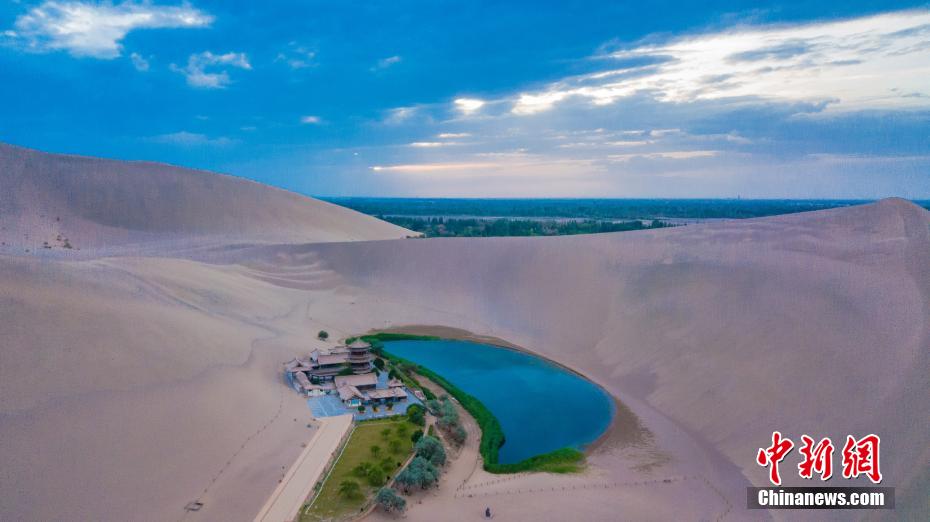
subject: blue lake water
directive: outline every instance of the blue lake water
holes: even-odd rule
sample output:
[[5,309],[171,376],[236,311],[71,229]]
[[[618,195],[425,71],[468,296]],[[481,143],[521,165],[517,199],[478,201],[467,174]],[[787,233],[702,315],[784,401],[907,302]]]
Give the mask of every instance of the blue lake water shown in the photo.
[[518,462],[527,458],[565,447],[582,448],[598,438],[608,427],[614,414],[614,403],[603,390],[589,381],[544,360],[524,353],[483,344],[462,341],[439,340],[435,341],[391,341],[384,344],[388,352],[431,369],[482,402],[501,422],[506,441],[499,451],[499,462],[503,464]]

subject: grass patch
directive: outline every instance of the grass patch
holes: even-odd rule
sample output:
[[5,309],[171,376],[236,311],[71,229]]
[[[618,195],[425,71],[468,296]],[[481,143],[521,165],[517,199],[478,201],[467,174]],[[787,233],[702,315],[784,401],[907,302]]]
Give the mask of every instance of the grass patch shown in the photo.
[[[357,424],[348,441],[345,448],[322,487],[320,493],[306,513],[301,512],[300,522],[305,522],[338,519],[356,515],[378,491],[383,483],[375,485],[369,481],[369,473],[359,474],[359,467],[376,470],[371,475],[379,476],[385,482],[401,471],[400,465],[412,454],[413,444],[409,434],[422,428],[409,422],[405,416],[400,418],[371,420]],[[345,481],[358,483],[357,493],[348,495],[344,485]],[[385,435],[384,430],[389,430],[389,434]]]
[[[514,473],[528,471],[541,471],[559,473],[569,473],[581,471],[584,466],[584,453],[574,448],[563,448],[514,463],[504,464],[498,462],[499,449],[506,442],[500,423],[489,409],[475,397],[465,392],[438,374],[427,368],[384,351],[381,344],[379,353],[396,367],[408,367],[439,385],[462,405],[477,422],[481,430],[480,452],[484,462],[484,469],[492,473]],[[381,341],[380,337],[370,336],[374,340]],[[403,334],[377,334],[380,335],[405,335]],[[410,336],[422,340],[419,336]],[[366,337],[367,342],[374,344]]]

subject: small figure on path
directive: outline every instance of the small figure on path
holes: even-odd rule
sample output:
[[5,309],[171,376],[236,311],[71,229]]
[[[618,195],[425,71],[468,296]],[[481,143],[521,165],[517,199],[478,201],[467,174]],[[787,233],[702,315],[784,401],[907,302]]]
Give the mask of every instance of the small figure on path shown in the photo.
[[485,514],[485,518],[489,519],[492,518],[491,511],[489,507],[486,507]]

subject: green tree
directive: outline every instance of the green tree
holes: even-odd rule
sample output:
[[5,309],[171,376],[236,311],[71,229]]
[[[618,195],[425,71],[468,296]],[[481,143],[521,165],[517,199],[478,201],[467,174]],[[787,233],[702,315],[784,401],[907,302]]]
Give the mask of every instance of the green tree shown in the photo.
[[411,462],[396,478],[396,482],[409,491],[410,488],[419,486],[422,489],[426,489],[436,484],[439,478],[439,470],[431,463],[422,457],[416,456]]
[[324,330],[320,330],[318,333],[318,338],[323,341],[327,340],[329,336],[328,332]]
[[344,497],[349,499],[353,499],[361,497],[361,490],[360,486],[357,482],[350,480],[343,480],[340,484],[338,490],[339,494]]
[[369,472],[372,468],[371,464],[367,462],[362,462],[353,468],[351,472],[354,475],[360,478],[363,478],[367,476]]
[[390,428],[386,428],[382,430],[381,430],[380,434],[382,439],[386,439],[385,440],[389,438],[391,433],[391,429]]
[[379,445],[373,445],[370,447],[370,451],[373,456],[377,456],[380,454],[381,448]]
[[457,425],[451,429],[449,434],[453,441],[460,447],[466,441],[467,437],[467,432],[461,425]]
[[373,362],[374,366],[380,371],[383,371],[385,367],[385,363],[383,359],[379,358],[375,358]]
[[441,442],[438,438],[431,436],[425,436],[415,443],[415,447],[416,455],[425,459],[435,466],[440,467],[445,464],[447,456],[444,448]]
[[424,436],[422,431],[417,430],[412,433],[411,438],[412,442],[416,443],[419,440]]
[[371,467],[367,475],[367,480],[369,484],[374,487],[378,487],[384,484],[385,480],[384,474],[379,468],[375,467]]
[[396,491],[391,488],[383,488],[376,494],[376,501],[381,508],[390,512],[403,512],[406,507],[406,501],[402,496],[398,495]]
[[393,454],[397,454],[401,453],[403,446],[401,441],[397,439],[391,439],[388,444],[389,449]]
[[424,407],[418,404],[413,404],[408,408],[407,413],[408,420],[412,423],[421,426],[425,425],[425,418]]
[[397,468],[399,464],[392,457],[388,456],[380,460],[379,466],[385,474],[389,474]]

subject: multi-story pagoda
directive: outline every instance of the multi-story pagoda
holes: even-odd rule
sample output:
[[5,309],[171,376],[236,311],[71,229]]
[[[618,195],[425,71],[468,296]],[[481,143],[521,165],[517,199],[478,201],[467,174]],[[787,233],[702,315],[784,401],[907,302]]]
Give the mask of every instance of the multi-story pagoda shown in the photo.
[[371,348],[370,344],[360,339],[357,339],[348,345],[348,361],[354,374],[364,374],[372,371],[372,356],[370,352]]

